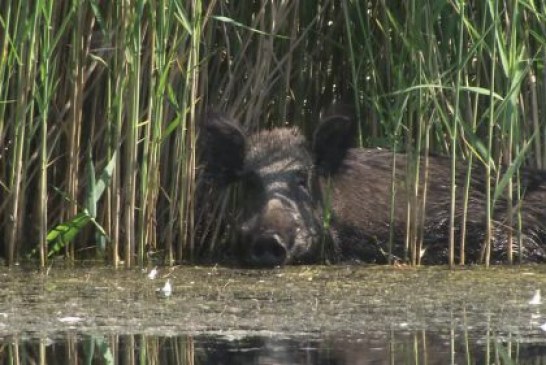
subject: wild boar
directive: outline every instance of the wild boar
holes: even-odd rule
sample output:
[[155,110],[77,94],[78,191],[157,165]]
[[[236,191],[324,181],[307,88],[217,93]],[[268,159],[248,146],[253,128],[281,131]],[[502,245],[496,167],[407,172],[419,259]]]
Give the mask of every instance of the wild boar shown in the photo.
[[[234,251],[243,264],[260,267],[342,260],[355,260],[367,262],[387,262],[387,252],[402,259],[407,258],[405,240],[408,224],[408,209],[417,209],[420,204],[407,205],[416,190],[419,202],[426,197],[420,209],[422,213],[418,219],[423,245],[421,262],[439,264],[447,262],[451,200],[450,158],[429,155],[427,172],[422,166],[418,180],[409,175],[410,159],[405,155],[384,150],[352,148],[356,133],[356,123],[350,114],[332,112],[324,117],[317,127],[312,141],[307,141],[298,129],[285,127],[261,131],[247,136],[237,124],[224,115],[210,112],[203,124],[206,174],[222,185],[238,183],[241,199],[233,218],[238,234],[233,243]],[[493,210],[493,228],[491,238],[491,257],[493,262],[505,261],[508,242],[512,242],[515,255],[529,261],[543,261],[546,257],[546,172],[521,168],[520,175],[522,198],[509,203],[504,195],[497,198]],[[486,234],[486,182],[484,166],[477,164],[472,171],[466,223],[466,258],[469,263],[481,260]],[[460,241],[460,232],[467,167],[462,163],[457,166],[455,218],[456,242]],[[521,212],[523,252],[519,252],[516,238],[517,212]],[[417,181],[418,188],[411,188],[411,181]],[[397,167],[393,175],[393,160]],[[394,242],[389,252],[389,242]]]

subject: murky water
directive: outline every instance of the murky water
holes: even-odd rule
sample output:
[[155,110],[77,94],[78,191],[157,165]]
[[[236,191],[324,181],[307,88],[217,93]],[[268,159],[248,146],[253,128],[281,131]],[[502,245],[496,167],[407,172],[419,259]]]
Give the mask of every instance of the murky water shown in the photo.
[[[91,268],[62,268],[54,266],[46,271],[0,268],[0,363],[17,363],[74,364],[92,360],[96,363],[244,364],[485,364],[546,364],[546,299],[537,298],[537,290],[546,292],[546,266],[477,268],[450,270],[441,267],[397,268],[382,266],[291,267],[274,270],[244,270],[213,267],[183,267],[159,269],[156,279],[148,279],[149,272]],[[165,295],[160,290],[168,279],[172,286],[172,295]]]

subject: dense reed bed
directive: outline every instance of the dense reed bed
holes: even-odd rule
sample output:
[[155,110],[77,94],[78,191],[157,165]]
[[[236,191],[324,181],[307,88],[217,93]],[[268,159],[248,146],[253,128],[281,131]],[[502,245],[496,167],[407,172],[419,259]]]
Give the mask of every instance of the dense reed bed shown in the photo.
[[[337,100],[352,104],[360,121],[360,145],[403,150],[413,156],[415,199],[409,200],[407,246],[411,263],[419,263],[420,223],[419,169],[426,169],[429,153],[451,155],[453,175],[459,161],[484,169],[497,183],[487,191],[489,212],[499,194],[519,194],[518,166],[546,167],[546,4],[536,0],[442,1],[240,1],[160,0],[90,1],[12,0],[0,4],[0,244],[7,264],[35,257],[43,267],[51,256],[63,255],[71,259],[99,256],[118,266],[142,265],[158,251],[166,264],[210,256],[222,248],[222,231],[218,223],[226,213],[230,197],[206,193],[214,198],[207,203],[195,204],[200,171],[197,146],[200,120],[207,108],[226,110],[250,130],[284,124],[298,125],[310,135],[322,108]],[[464,241],[459,255],[454,254],[454,233],[450,239],[451,263],[464,263]],[[516,166],[500,174],[500,164]]]

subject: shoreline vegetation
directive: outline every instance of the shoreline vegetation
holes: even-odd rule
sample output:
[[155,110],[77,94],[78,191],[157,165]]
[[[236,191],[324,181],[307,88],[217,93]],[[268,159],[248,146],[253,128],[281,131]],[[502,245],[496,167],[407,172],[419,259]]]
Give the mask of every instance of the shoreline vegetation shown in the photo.
[[[427,156],[435,154],[450,156],[452,177],[463,161],[470,182],[472,168],[483,169],[493,184],[487,187],[488,231],[495,229],[492,214],[496,199],[503,194],[516,210],[522,194],[518,171],[521,166],[546,170],[546,3],[532,0],[497,1],[330,1],[216,1],[184,0],[66,1],[38,0],[31,2],[16,0],[0,4],[0,249],[7,264],[30,260],[43,267],[56,255],[73,260],[97,257],[116,267],[142,266],[153,260],[169,265],[214,257],[223,250],[225,230],[220,223],[228,213],[232,195],[208,190],[200,174],[198,140],[200,122],[208,109],[222,110],[240,120],[248,132],[280,125],[295,125],[311,136],[322,109],[338,101],[353,105],[359,122],[358,145],[365,147],[380,147],[407,153],[411,160],[408,186],[415,188],[415,196],[408,200],[407,252],[410,264],[418,264],[420,207],[424,202],[419,192],[421,169],[427,169]],[[455,233],[450,240],[450,265],[464,264],[464,242],[460,242],[461,251],[455,254]],[[517,245],[522,218],[516,214],[516,220],[504,223],[514,229],[513,245]],[[451,186],[452,198],[458,189],[468,193],[469,185]],[[465,230],[466,214],[461,227],[455,227],[452,213],[452,232]],[[489,265],[489,246],[486,238],[484,264]],[[508,245],[507,260],[513,262],[512,245]],[[203,204],[197,192],[209,197]]]

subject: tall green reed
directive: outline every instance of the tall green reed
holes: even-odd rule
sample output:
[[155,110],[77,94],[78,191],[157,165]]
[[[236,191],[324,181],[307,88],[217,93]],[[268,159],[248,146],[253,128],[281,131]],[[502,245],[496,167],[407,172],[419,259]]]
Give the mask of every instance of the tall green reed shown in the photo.
[[[407,171],[407,258],[418,265],[423,249],[427,194],[428,154],[450,155],[452,172],[466,175],[464,187],[452,185],[450,227],[450,263],[465,263],[464,255],[472,175],[481,168],[492,183],[488,192],[489,232],[503,227],[493,220],[496,203],[501,196],[510,202],[507,226],[513,227],[515,243],[521,229],[521,190],[516,169],[501,168],[515,163],[543,167],[546,160],[545,87],[546,6],[532,1],[469,3],[414,0],[408,2],[304,1],[248,3],[242,2],[161,0],[58,2],[41,0],[29,6],[19,1],[5,2],[0,10],[0,60],[0,229],[7,261],[12,264],[30,252],[37,252],[42,266],[50,256],[62,253],[70,259],[89,256],[87,247],[107,247],[96,251],[115,265],[137,266],[155,260],[169,263],[222,252],[225,232],[220,222],[229,218],[232,195],[208,189],[200,171],[197,140],[199,124],[207,108],[225,110],[250,130],[282,124],[298,125],[310,137],[323,108],[336,101],[353,104],[360,123],[360,146],[381,146],[406,151],[411,163],[394,165]],[[97,199],[95,213],[86,210],[84,191],[94,190],[85,166],[89,150],[95,171],[113,171],[104,195]],[[393,201],[400,188],[392,185]],[[488,252],[487,238],[484,243],[484,262]]]
[[[360,42],[368,47],[379,39],[383,40],[369,55],[371,73],[363,72],[360,77],[381,76],[373,82],[391,91],[375,94],[375,110],[384,118],[379,128],[383,127],[388,135],[396,134],[389,120],[396,120],[398,114],[392,112],[393,100],[407,94],[421,102],[410,102],[400,137],[406,141],[406,150],[426,155],[424,160],[416,159],[413,164],[426,163],[428,133],[420,134],[418,120],[430,120],[430,152],[450,155],[452,159],[452,210],[450,220],[451,239],[449,243],[450,263],[454,262],[456,241],[454,235],[459,235],[459,262],[464,263],[465,240],[471,173],[477,169],[489,170],[489,179],[493,184],[489,193],[489,230],[498,229],[493,220],[494,201],[504,194],[509,202],[514,200],[511,193],[515,188],[498,183],[511,180],[501,173],[501,164],[508,165],[519,159],[526,159],[530,165],[539,166],[541,158],[529,153],[526,157],[514,155],[511,151],[520,151],[537,128],[536,119],[522,125],[517,122],[522,116],[527,117],[533,103],[520,86],[527,80],[534,80],[532,75],[540,64],[534,54],[527,51],[533,48],[542,54],[544,37],[529,33],[530,28],[539,24],[543,18],[543,9],[530,2],[473,4],[464,8],[458,3],[451,4],[423,1],[412,1],[397,7],[387,2],[365,9],[371,18],[379,20],[377,28],[381,38],[368,27],[360,26],[364,22],[355,22],[354,33],[367,32],[361,37],[352,37],[356,48]],[[415,234],[412,218],[420,216],[426,207],[424,191],[416,201],[415,194],[408,196],[407,248],[415,259],[418,245],[410,244]],[[410,186],[420,185],[427,189],[417,167],[409,166]],[[454,173],[464,165],[467,177],[465,187],[454,186]],[[359,4],[348,2],[357,11],[349,11],[357,18]],[[510,221],[505,223],[517,231],[517,225]],[[462,206],[454,204],[462,193]],[[543,137],[531,140],[539,146]],[[391,76],[397,68],[399,77],[395,78]],[[425,138],[425,144],[419,145],[419,138]],[[484,241],[484,254],[489,245]],[[532,115],[542,115],[544,111],[536,113]]]

